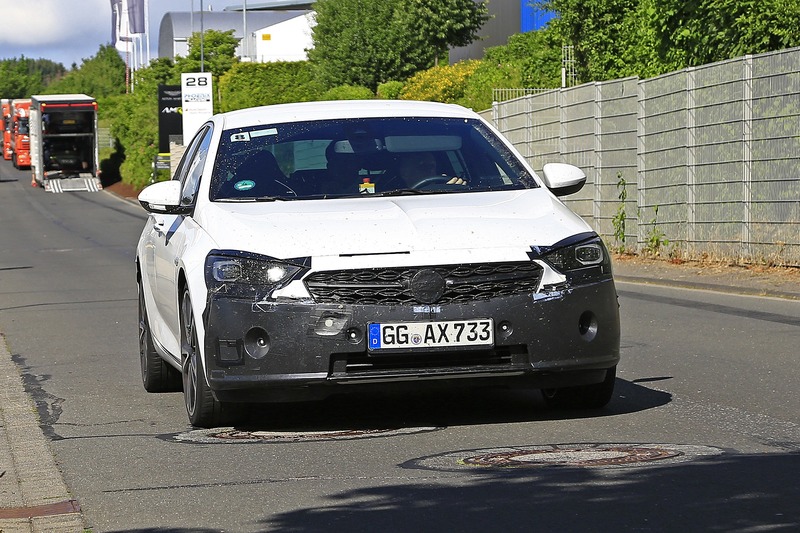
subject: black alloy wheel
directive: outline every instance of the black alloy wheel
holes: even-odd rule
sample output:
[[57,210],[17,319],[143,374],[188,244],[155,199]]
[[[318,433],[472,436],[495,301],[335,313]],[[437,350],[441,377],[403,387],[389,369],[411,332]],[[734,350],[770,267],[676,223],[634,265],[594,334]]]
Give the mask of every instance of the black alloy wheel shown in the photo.
[[182,386],[180,373],[163,359],[155,350],[149,324],[141,280],[138,284],[138,292],[139,346],[141,373],[143,385],[147,392],[155,393],[180,391]]

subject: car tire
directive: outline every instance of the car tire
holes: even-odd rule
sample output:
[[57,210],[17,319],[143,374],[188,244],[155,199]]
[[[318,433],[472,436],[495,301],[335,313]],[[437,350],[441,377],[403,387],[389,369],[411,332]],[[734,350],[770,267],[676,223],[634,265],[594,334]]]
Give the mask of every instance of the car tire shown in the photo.
[[542,393],[545,403],[550,407],[572,409],[597,409],[605,407],[611,400],[615,384],[616,372],[616,365],[606,371],[605,379],[601,383],[572,387],[568,387],[553,389],[542,389]]
[[184,289],[181,301],[180,316],[181,324],[181,353],[183,390],[186,409],[190,423],[194,426],[204,428],[210,428],[222,425],[228,420],[225,406],[215,398],[207,383],[203,370],[191,301],[188,289]]
[[162,358],[155,350],[149,324],[142,286],[140,281],[138,285],[139,302],[138,306],[139,328],[139,346],[141,373],[143,385],[146,391],[151,393],[170,392],[180,391],[182,385],[180,373]]

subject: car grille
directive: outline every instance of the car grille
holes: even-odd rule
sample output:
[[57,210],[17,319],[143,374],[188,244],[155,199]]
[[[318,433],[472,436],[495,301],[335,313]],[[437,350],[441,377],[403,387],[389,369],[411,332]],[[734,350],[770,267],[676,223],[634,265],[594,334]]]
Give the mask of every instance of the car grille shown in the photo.
[[438,304],[459,303],[505,296],[536,292],[542,276],[542,268],[535,262],[513,262],[447,265],[442,266],[363,269],[316,272],[304,279],[306,287],[316,302],[369,305],[395,305],[420,303],[412,292],[412,279],[422,271],[434,271],[444,279],[445,285],[442,295],[434,302],[424,302]]

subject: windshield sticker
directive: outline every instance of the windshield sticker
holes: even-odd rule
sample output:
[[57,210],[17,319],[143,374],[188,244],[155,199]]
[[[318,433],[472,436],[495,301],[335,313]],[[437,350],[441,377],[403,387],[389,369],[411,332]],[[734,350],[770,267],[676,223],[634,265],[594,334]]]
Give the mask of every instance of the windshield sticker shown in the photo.
[[233,186],[235,190],[240,191],[247,191],[253,189],[255,186],[255,182],[251,180],[243,180],[236,182]]
[[273,136],[278,134],[277,128],[269,128],[269,129],[253,131],[250,132],[250,136],[253,138],[267,136]]
[[231,135],[231,142],[245,142],[250,140],[250,136],[248,132],[243,132],[239,133],[236,133]]

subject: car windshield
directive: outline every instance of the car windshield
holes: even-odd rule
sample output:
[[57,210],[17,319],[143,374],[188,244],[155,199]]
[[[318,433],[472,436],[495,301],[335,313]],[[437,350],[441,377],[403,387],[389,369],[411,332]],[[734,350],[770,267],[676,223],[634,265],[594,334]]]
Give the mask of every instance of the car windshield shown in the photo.
[[388,196],[439,193],[455,193],[532,188],[539,186],[525,168],[500,139],[480,121],[471,119],[395,117],[381,118],[325,120],[254,126],[224,131],[215,162],[210,194],[212,201],[264,201],[333,198],[360,196]]

